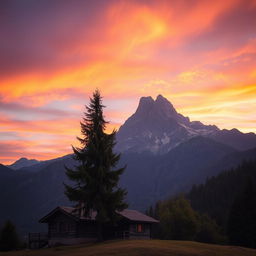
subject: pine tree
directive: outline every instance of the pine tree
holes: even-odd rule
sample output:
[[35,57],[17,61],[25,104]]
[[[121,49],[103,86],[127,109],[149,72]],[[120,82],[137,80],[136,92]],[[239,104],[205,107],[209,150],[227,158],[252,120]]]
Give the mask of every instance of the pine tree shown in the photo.
[[81,148],[73,147],[74,157],[80,163],[74,170],[67,168],[66,175],[76,184],[72,186],[65,184],[65,193],[70,200],[78,203],[82,206],[84,214],[88,215],[91,210],[97,211],[96,219],[98,226],[98,240],[102,240],[102,225],[107,222],[116,220],[116,211],[120,211],[128,207],[124,200],[127,191],[118,187],[119,178],[125,168],[117,168],[116,166],[120,158],[120,154],[116,154],[112,151],[115,144],[115,139],[116,131],[114,131],[110,134],[105,133],[106,125],[107,123],[104,118],[103,111],[102,98],[99,91],[97,89],[90,100],[89,106],[86,106],[86,111],[82,122],[81,123],[81,131],[82,137],[78,138],[81,144]]

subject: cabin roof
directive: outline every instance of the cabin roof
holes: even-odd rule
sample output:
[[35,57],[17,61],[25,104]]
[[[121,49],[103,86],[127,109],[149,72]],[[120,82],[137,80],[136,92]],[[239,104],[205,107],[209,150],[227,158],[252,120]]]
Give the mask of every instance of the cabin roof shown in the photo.
[[156,223],[160,221],[158,221],[153,218],[142,213],[138,211],[129,209],[126,209],[120,212],[117,213],[124,217],[132,221],[136,221],[149,222]]
[[[58,207],[57,207],[45,216],[38,221],[42,223],[47,223],[52,216],[57,212],[59,211],[77,221],[82,220],[95,221],[96,216],[96,212],[92,211],[90,217],[80,216],[79,215],[77,208],[72,207],[60,206]],[[122,211],[117,211],[117,215],[118,214],[127,219],[131,221],[135,221],[151,223],[158,223],[159,221],[138,211],[129,209],[126,209]]]

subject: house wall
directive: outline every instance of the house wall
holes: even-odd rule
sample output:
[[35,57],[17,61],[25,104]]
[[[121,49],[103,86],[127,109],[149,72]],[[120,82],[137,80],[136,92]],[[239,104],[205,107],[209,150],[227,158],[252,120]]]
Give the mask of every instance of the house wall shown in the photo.
[[71,217],[68,216],[58,211],[54,216],[53,215],[48,223],[48,228],[49,240],[48,242],[49,246],[63,245],[67,245],[78,244],[96,240],[97,235],[97,231],[96,226],[94,222],[82,221],[77,221]]
[[[49,218],[48,225],[49,245],[52,246],[60,244],[77,244],[95,240],[97,239],[97,223],[92,220],[78,220],[61,212],[57,212]],[[151,235],[151,223],[131,221],[124,218],[115,225],[109,223],[103,226],[103,235],[104,239],[114,239],[118,238],[125,239],[150,239]]]
[[97,237],[97,224],[95,222],[89,221],[81,221],[76,223],[77,227],[77,237],[84,237],[93,238]]
[[50,220],[48,223],[48,234],[50,239],[53,238],[58,237],[69,238],[73,238],[77,236],[77,225],[75,220],[69,217],[64,214],[60,213],[56,213]]
[[[151,224],[147,223],[137,222],[133,222],[135,223],[130,223],[130,229],[129,227],[130,235],[129,239],[150,239],[151,237]],[[138,225],[141,225],[141,230],[139,230]]]

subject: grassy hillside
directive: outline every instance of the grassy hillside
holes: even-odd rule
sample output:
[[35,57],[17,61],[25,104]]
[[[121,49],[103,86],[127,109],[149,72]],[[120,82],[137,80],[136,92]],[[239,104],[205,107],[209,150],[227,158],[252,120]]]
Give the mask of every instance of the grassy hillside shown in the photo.
[[251,256],[256,255],[256,250],[246,248],[230,246],[225,246],[205,244],[195,242],[181,241],[153,240],[127,240],[125,241],[110,241],[99,244],[93,244],[91,245],[59,247],[47,249],[35,250],[29,250],[4,253],[0,253],[1,256],[81,256],[118,256],[182,256]]

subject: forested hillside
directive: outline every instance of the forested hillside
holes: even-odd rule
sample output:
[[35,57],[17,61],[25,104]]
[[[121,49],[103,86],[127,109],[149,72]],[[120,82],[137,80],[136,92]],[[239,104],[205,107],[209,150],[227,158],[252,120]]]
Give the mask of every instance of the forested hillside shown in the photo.
[[225,171],[218,175],[207,180],[205,184],[198,185],[194,185],[190,192],[183,196],[174,197],[167,200],[158,201],[155,206],[148,209],[147,213],[152,216],[160,220],[160,225],[154,231],[154,237],[164,239],[192,240],[204,242],[231,244],[256,248],[256,160],[242,162],[237,168]]
[[192,207],[197,211],[209,214],[209,216],[213,217],[221,226],[226,227],[226,225],[230,209],[235,199],[242,193],[245,188],[246,184],[249,179],[256,186],[256,161],[245,161],[236,168],[225,171],[219,174],[218,176],[209,178],[205,184],[198,185],[194,185],[190,192],[187,195],[187,197],[191,202]]

